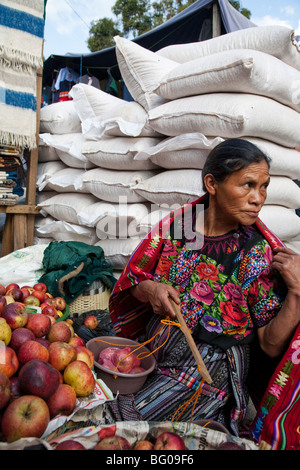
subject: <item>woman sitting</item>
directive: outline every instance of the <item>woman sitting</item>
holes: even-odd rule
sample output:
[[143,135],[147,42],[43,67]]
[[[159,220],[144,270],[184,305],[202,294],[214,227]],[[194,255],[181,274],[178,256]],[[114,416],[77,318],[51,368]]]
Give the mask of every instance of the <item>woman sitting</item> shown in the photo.
[[[131,407],[122,409],[122,419],[137,419],[151,421],[165,421],[176,419],[178,409],[186,402],[180,417],[180,421],[207,419],[219,421],[237,436],[240,423],[244,418],[249,398],[245,384],[249,367],[249,345],[257,337],[263,352],[274,358],[284,351],[300,320],[300,256],[285,247],[265,226],[258,217],[266,198],[269,181],[269,158],[256,146],[243,139],[229,139],[215,147],[208,157],[202,172],[204,196],[178,210],[158,224],[135,250],[115,287],[110,300],[110,315],[117,335],[142,341],[153,338],[147,345],[154,352],[158,366],[148,378],[142,389],[134,395]],[[176,320],[170,299],[177,303],[212,379],[212,384],[204,383],[186,339],[178,326],[163,324],[161,320],[166,317]],[[197,389],[201,391],[195,403],[189,401]]]

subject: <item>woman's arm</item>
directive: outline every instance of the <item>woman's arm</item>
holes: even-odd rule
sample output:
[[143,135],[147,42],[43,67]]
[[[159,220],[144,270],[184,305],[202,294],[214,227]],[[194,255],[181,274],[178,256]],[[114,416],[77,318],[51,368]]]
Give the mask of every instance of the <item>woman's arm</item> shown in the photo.
[[293,250],[283,247],[274,249],[275,253],[271,267],[280,273],[286,284],[288,291],[283,305],[277,315],[266,325],[258,329],[258,336],[261,346],[265,353],[271,357],[275,357],[282,353],[286,348],[294,332],[300,321],[300,255],[296,254]]
[[130,289],[131,294],[140,301],[144,303],[150,303],[152,307],[154,313],[175,318],[175,315],[171,304],[169,298],[173,299],[175,303],[180,304],[179,294],[177,290],[171,286],[167,284],[162,283],[151,280],[145,280]]

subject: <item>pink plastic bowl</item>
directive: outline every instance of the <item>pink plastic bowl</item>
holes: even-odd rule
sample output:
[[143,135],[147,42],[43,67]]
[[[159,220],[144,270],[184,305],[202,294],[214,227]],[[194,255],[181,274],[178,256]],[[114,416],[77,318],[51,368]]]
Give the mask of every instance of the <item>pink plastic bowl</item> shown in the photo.
[[[144,372],[133,374],[129,374],[107,369],[97,362],[100,352],[107,347],[118,347],[123,348],[127,345],[138,346],[138,342],[125,338],[110,336],[103,336],[101,337],[93,338],[86,343],[86,347],[94,354],[94,368],[98,378],[102,379],[114,394],[118,393],[123,394],[129,394],[134,393],[141,389],[146,380],[148,375],[154,370],[156,363],[155,357],[151,354],[147,357],[141,359],[141,365],[145,370]],[[144,345],[136,351],[136,354],[143,353],[151,353]]]

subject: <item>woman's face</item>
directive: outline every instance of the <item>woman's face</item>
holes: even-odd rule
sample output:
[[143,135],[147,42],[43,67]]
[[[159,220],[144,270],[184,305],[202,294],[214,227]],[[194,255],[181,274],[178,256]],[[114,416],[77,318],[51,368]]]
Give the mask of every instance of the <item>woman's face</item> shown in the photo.
[[227,177],[223,182],[215,182],[215,200],[221,216],[226,224],[235,227],[239,224],[250,225],[254,223],[267,197],[267,189],[270,179],[268,165],[264,159],[260,162],[251,164],[247,167],[235,172]]

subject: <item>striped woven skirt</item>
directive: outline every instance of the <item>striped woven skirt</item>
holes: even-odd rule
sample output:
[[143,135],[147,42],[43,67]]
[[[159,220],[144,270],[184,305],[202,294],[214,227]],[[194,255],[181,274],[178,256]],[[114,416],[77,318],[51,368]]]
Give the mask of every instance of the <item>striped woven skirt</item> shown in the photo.
[[147,336],[154,339],[147,346],[153,351],[157,361],[157,368],[148,378],[142,389],[133,395],[119,395],[117,399],[107,405],[116,420],[179,421],[195,421],[201,419],[208,419],[220,422],[234,434],[238,435],[239,423],[244,419],[248,401],[248,394],[244,385],[247,372],[249,359],[248,346],[235,346],[225,351],[217,347],[195,341],[213,381],[211,385],[203,383],[193,356],[184,336],[178,327],[170,326],[165,326],[161,328],[159,316],[151,324]]

